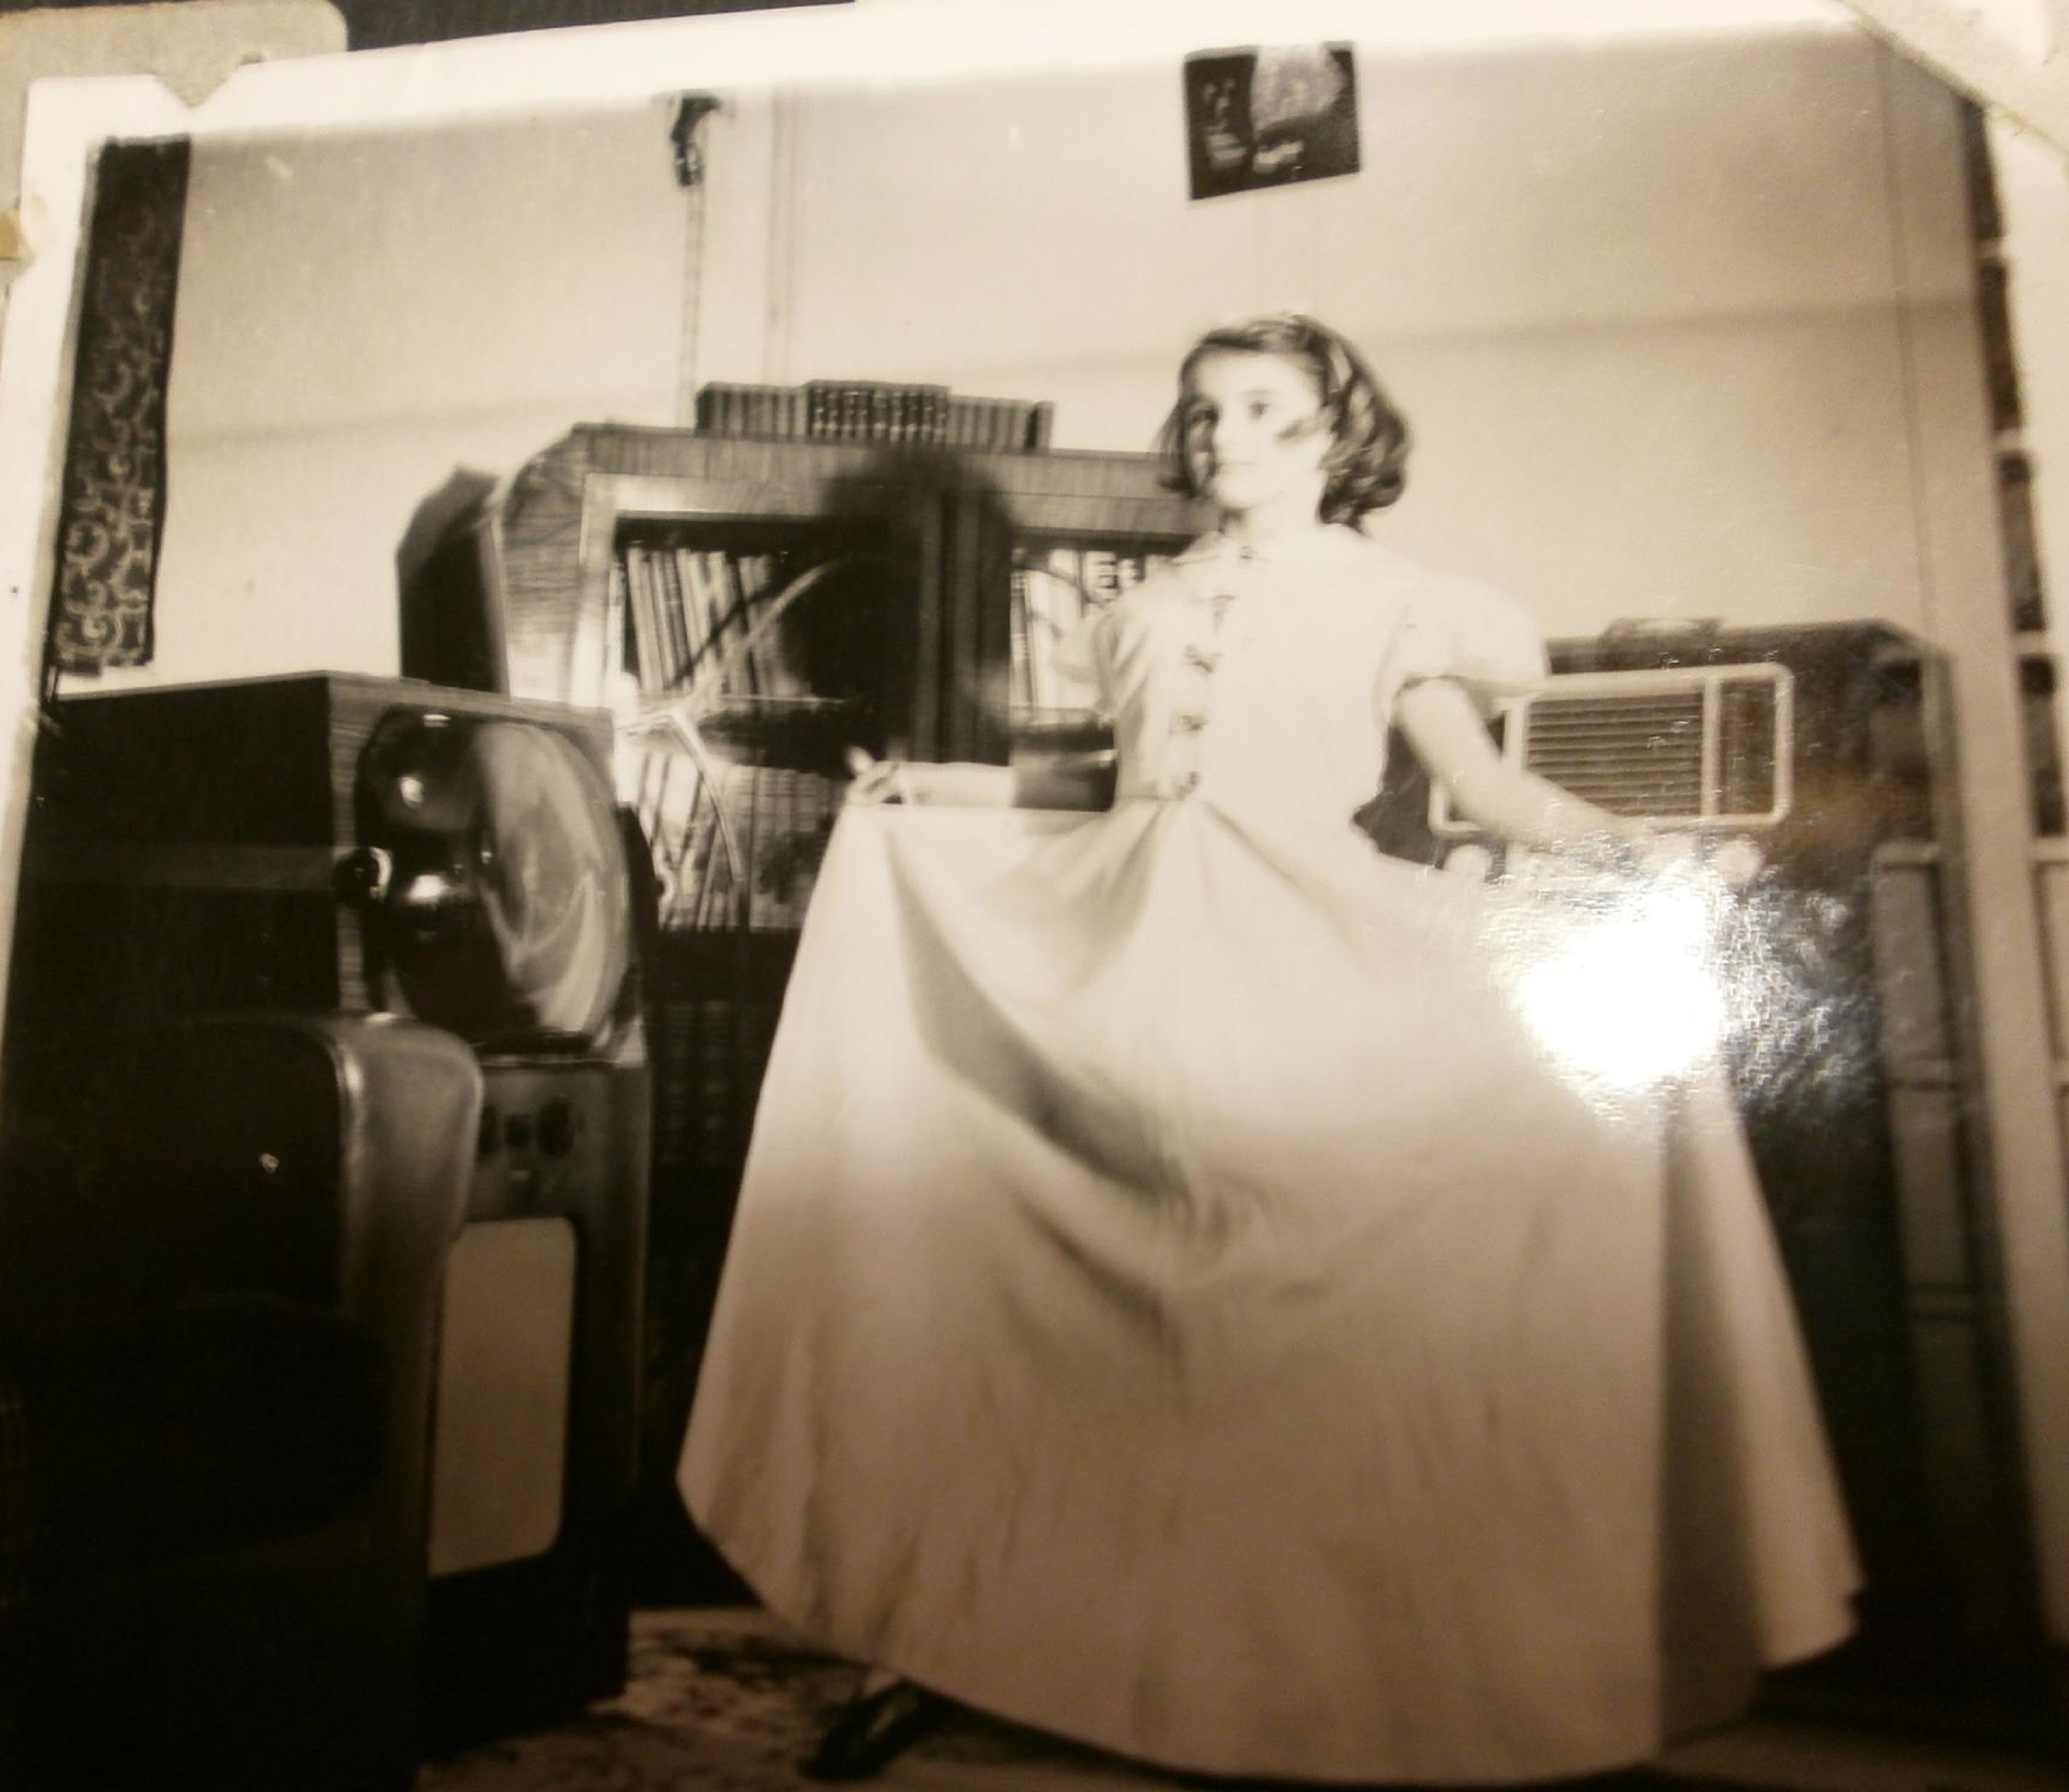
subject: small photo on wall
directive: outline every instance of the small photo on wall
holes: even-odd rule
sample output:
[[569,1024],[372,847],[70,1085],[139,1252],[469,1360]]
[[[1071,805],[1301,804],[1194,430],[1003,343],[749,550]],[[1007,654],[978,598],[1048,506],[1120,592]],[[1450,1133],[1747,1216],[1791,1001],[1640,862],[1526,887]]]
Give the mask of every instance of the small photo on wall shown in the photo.
[[1185,76],[1191,198],[1196,199],[1354,173],[1360,169],[1353,55],[1349,44],[1315,44],[1206,52],[1186,59]]

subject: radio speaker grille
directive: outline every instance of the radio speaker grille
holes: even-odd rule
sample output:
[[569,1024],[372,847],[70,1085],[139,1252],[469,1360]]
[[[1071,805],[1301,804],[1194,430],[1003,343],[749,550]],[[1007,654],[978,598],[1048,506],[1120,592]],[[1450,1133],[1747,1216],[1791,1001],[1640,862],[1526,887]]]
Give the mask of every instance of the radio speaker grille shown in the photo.
[[[1666,825],[1757,829],[1773,826],[1786,814],[1790,799],[1793,680],[1784,666],[1758,664],[1556,674],[1509,712],[1503,747],[1507,756],[1576,796],[1620,814],[1648,817]],[[1432,819],[1439,833],[1455,837],[1477,831],[1453,812],[1442,789],[1433,792]]]

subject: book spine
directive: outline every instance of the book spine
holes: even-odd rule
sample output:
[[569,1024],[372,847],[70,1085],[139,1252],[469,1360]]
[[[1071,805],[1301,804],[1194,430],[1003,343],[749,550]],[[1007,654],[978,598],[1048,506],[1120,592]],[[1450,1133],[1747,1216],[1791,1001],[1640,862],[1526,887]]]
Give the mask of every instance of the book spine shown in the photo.
[[694,582],[703,613],[704,642],[700,658],[706,678],[720,680],[720,694],[725,694],[726,663],[733,646],[732,620],[727,613],[724,593],[718,568],[724,556],[720,550],[692,550],[691,557],[695,567]]
[[720,812],[733,806],[739,768],[728,768],[720,772],[720,780],[712,792],[711,813],[700,838],[700,861],[695,897],[694,926],[705,929],[728,927],[736,882],[735,868],[720,822]]
[[838,808],[839,782],[823,773],[809,772],[802,775],[800,792],[802,806],[800,819],[802,840],[794,898],[796,926],[802,927],[808,912],[809,904]]
[[769,806],[765,825],[764,874],[766,887],[767,926],[776,930],[794,930],[795,921],[792,897],[794,878],[796,836],[794,824],[795,772],[786,767],[775,769],[769,794]]
[[763,848],[760,828],[764,797],[761,787],[762,768],[750,765],[741,768],[745,787],[744,800],[737,805],[734,813],[739,839],[738,886],[733,891],[728,919],[753,931],[757,927],[761,901],[757,868]]
[[638,680],[643,697],[659,697],[666,688],[661,617],[655,592],[651,558],[646,548],[635,544],[625,549],[625,563],[634,620]]
[[700,831],[710,812],[710,800],[700,770],[685,756],[672,751],[651,755],[665,762],[650,796],[653,821],[650,837],[653,841],[656,870],[662,884],[664,914],[678,920],[685,918],[696,898],[696,855],[700,842]]
[[1009,581],[1009,704],[1014,708],[1026,708],[1034,703],[1030,654],[1028,572],[1023,552],[1016,548]]
[[673,914],[677,924],[694,927],[701,925],[718,850],[718,791],[700,778],[687,830],[682,865],[678,871]]
[[689,546],[679,544],[671,551],[676,588],[679,594],[679,613],[684,636],[684,658],[679,682],[685,686],[693,686],[708,669],[705,652],[709,636],[709,603],[703,584],[699,553]]
[[784,825],[786,844],[783,896],[784,926],[793,931],[802,926],[806,892],[810,881],[809,867],[812,862],[813,820],[810,810],[812,773],[795,768],[789,772],[786,779]]
[[671,780],[674,755],[663,751],[643,753],[631,779],[635,805],[657,873],[666,874],[672,867],[672,843],[666,825],[665,813]]
[[631,635],[624,552],[612,556],[606,590],[605,630],[606,674],[605,700],[609,704],[618,680],[627,673],[636,674],[636,644]]
[[716,605],[724,617],[728,653],[733,655],[739,694],[763,694],[760,645],[747,647],[753,622],[733,555],[722,551],[712,551],[706,557],[708,575],[714,582]]
[[790,926],[788,869],[791,841],[789,813],[790,773],[787,768],[773,766],[761,769],[757,780],[760,813],[757,825],[759,847],[756,871],[756,927],[763,931],[782,930]]
[[688,662],[688,641],[684,615],[684,597],[678,576],[675,555],[664,548],[655,551],[651,557],[656,576],[655,582],[665,647],[663,662],[664,688],[672,690],[680,687]]
[[[758,694],[769,697],[794,698],[805,694],[802,680],[796,674],[789,650],[791,633],[787,616],[778,619],[757,644],[754,657]],[[753,627],[759,629],[768,613],[767,605],[778,594],[771,589],[773,557],[765,554],[747,554],[737,556],[733,565],[741,595],[742,609]]]

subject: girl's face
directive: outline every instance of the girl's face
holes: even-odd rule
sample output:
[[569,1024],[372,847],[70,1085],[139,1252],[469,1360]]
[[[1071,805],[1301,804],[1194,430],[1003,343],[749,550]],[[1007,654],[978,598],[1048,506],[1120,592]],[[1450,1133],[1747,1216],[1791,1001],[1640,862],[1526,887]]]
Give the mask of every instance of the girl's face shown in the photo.
[[1190,371],[1181,401],[1185,461],[1195,488],[1226,512],[1241,516],[1263,511],[1301,513],[1310,521],[1318,514],[1328,476],[1324,463],[1332,446],[1331,433],[1313,377],[1297,362],[1276,354],[1214,348],[1201,356]]

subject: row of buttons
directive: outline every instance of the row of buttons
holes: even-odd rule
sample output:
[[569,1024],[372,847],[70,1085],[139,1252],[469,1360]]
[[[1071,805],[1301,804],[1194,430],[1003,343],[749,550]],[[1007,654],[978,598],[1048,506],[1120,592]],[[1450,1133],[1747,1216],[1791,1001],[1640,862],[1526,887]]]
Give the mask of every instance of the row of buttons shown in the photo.
[[[1222,658],[1220,647],[1207,647],[1194,642],[1185,646],[1181,656],[1183,666],[1203,678],[1212,677]],[[1169,725],[1173,735],[1197,735],[1206,728],[1210,714],[1205,707],[1180,709],[1172,715]],[[1199,772],[1193,769],[1165,781],[1161,793],[1169,798],[1183,798],[1194,793],[1202,780]],[[1218,637],[1227,610],[1235,600],[1233,593],[1220,593],[1206,598],[1214,629]]]

